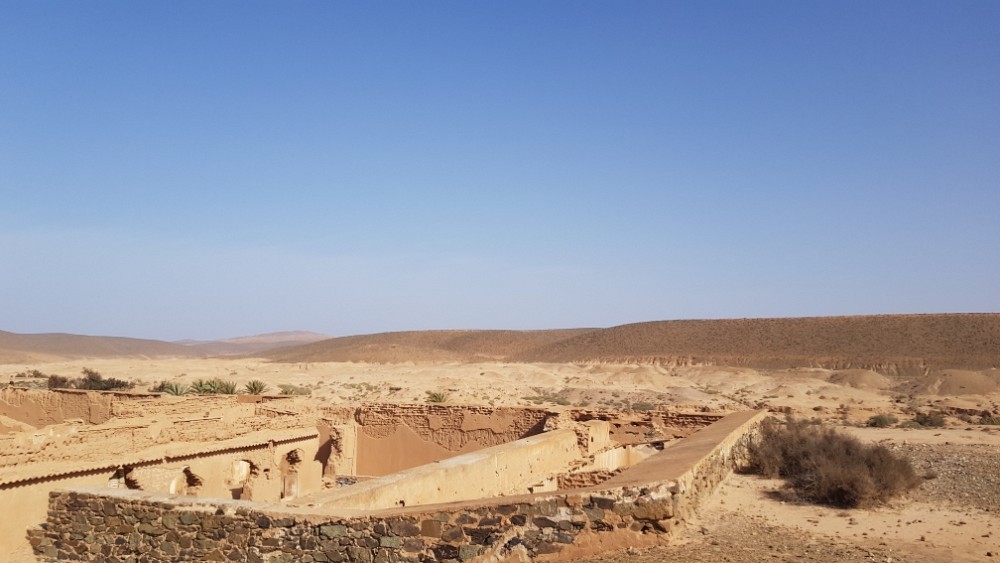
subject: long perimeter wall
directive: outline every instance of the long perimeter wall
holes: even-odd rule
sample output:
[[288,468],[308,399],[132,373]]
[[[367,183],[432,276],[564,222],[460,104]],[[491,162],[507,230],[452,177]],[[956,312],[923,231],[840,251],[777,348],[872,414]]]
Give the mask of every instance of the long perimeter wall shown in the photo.
[[246,502],[161,496],[137,491],[80,489],[51,493],[47,522],[27,534],[36,555],[43,561],[126,561],[141,554],[146,561],[202,560],[289,563],[300,561],[377,563],[401,561],[492,560],[526,556],[539,559],[567,559],[612,546],[648,545],[665,541],[741,458],[748,435],[755,430],[764,412],[735,413],[677,442],[599,486],[565,492],[490,499],[480,501],[367,512],[339,510],[335,513]]

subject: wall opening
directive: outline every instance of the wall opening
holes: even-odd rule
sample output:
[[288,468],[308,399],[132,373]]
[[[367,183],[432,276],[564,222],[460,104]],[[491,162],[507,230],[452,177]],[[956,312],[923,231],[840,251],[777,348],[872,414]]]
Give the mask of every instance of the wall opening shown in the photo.
[[281,499],[285,500],[289,500],[297,497],[299,493],[299,469],[303,458],[304,452],[300,449],[296,449],[289,452],[284,457],[281,464],[282,482],[282,488]]
[[198,496],[198,493],[204,483],[202,479],[191,471],[189,467],[184,467],[183,472],[186,492],[184,493],[188,496]]
[[108,484],[108,488],[119,489],[127,489],[140,490],[142,489],[138,481],[135,477],[132,466],[124,466],[117,469],[109,479]]
[[253,494],[253,484],[259,474],[259,469],[255,464],[247,460],[237,460],[233,462],[231,473],[229,480],[231,495],[234,500],[252,500]]

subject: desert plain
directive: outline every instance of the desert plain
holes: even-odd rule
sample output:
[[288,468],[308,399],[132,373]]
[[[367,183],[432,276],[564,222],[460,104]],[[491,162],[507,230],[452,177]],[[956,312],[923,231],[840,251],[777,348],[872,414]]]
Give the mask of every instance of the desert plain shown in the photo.
[[[1000,559],[1000,348],[1000,315],[900,315],[892,316],[643,323],[608,329],[575,329],[564,331],[430,331],[324,339],[315,335],[274,339],[260,338],[242,348],[218,344],[149,344],[145,341],[0,333],[0,385],[46,387],[32,373],[78,376],[84,368],[135,384],[134,392],[145,392],[164,382],[188,388],[200,380],[222,379],[242,387],[253,381],[264,381],[270,393],[295,392],[295,400],[321,405],[426,404],[593,408],[639,412],[653,409],[701,413],[727,413],[761,408],[776,416],[814,420],[908,457],[922,479],[919,486],[903,497],[870,509],[843,509],[801,502],[782,482],[736,472],[727,477],[670,546],[622,547],[594,555],[588,562],[734,561],[986,561]],[[10,436],[43,433],[46,428],[0,412],[0,433]],[[31,550],[22,545],[4,551],[10,561],[33,561]],[[872,425],[879,414],[892,423]]]

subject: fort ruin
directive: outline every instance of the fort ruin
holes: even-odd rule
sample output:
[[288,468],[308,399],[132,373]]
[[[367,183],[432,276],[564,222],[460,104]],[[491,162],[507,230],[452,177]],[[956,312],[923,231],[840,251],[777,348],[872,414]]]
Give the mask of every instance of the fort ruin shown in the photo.
[[141,555],[144,560],[351,561],[498,560],[521,557],[562,559],[601,549],[665,542],[705,491],[712,489],[739,456],[740,441],[762,416],[754,411],[729,415],[658,410],[626,412],[599,409],[502,407],[420,404],[368,404],[352,407],[326,405],[310,399],[258,396],[173,396],[154,394],[0,389],[0,415],[42,430],[0,434],[0,496],[10,511],[0,544],[33,553],[38,560],[126,561]]

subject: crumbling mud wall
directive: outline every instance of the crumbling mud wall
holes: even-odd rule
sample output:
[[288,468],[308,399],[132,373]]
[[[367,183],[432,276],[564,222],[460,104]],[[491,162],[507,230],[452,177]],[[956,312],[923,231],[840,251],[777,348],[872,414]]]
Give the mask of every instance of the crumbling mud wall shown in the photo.
[[730,415],[597,486],[570,491],[368,512],[352,511],[324,512],[306,508],[282,508],[240,501],[209,501],[152,495],[136,491],[83,489],[51,493],[47,522],[27,533],[35,554],[43,561],[104,561],[141,556],[147,561],[228,560],[279,563],[305,560],[362,562],[401,561],[494,561],[508,559],[570,559],[613,546],[649,545],[667,540],[740,458],[747,434],[752,433],[765,413],[749,412]]
[[545,428],[545,421],[554,414],[542,409],[468,406],[371,404],[354,408],[328,408],[323,411],[323,416],[334,437],[333,447],[342,457],[335,471],[339,474],[369,476],[381,476],[455,456],[510,442],[541,433]]
[[54,424],[59,424],[71,419],[79,419],[91,424],[100,424],[110,419],[112,415],[112,404],[115,399],[115,393],[110,393],[64,390],[44,390],[13,388],[0,389],[0,415],[13,419],[36,428]]
[[581,456],[576,432],[565,429],[552,431],[406,470],[346,487],[324,492],[301,499],[300,504],[337,510],[344,509],[369,510],[451,502],[482,498],[531,493],[533,486],[548,479],[552,475],[569,469]]

